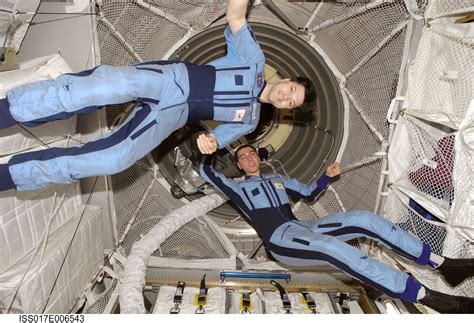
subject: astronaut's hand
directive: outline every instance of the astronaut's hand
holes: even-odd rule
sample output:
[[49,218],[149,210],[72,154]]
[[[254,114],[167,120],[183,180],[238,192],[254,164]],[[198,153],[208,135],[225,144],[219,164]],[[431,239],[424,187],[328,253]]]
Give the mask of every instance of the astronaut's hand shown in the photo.
[[209,134],[201,134],[197,139],[197,143],[199,151],[203,154],[210,154],[214,153],[217,149],[217,141],[215,137],[211,134],[207,133]]
[[327,169],[326,171],[326,175],[331,178],[337,176],[341,174],[341,170],[340,165],[338,162],[333,162],[335,163],[330,164]]

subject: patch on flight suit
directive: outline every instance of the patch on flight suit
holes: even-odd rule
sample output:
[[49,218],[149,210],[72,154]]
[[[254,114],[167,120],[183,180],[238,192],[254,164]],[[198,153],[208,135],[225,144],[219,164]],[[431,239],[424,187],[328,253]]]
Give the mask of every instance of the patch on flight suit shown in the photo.
[[275,188],[278,189],[284,189],[284,185],[281,183],[277,182],[275,183],[274,184]]
[[251,192],[253,196],[255,196],[259,194],[260,194],[260,192],[258,188],[256,188],[251,191]]
[[243,85],[243,75],[236,75],[234,76],[235,80],[235,85]]
[[263,83],[263,72],[259,72],[257,75],[257,78],[256,79],[258,87],[262,87]]
[[238,122],[242,121],[245,115],[245,109],[239,109],[235,111],[234,117],[232,121],[234,122]]

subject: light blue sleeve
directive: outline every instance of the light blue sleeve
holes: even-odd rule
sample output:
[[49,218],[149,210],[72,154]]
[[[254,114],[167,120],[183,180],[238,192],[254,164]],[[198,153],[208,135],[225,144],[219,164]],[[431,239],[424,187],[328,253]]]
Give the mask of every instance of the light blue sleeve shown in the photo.
[[207,64],[217,67],[225,65],[248,63],[256,63],[264,61],[264,55],[250,26],[246,22],[234,35],[228,26],[225,30],[224,33],[227,45],[227,55],[211,62]]
[[211,131],[211,134],[216,138],[219,150],[240,138],[242,136],[255,130],[256,124],[229,123],[228,123],[221,124]]

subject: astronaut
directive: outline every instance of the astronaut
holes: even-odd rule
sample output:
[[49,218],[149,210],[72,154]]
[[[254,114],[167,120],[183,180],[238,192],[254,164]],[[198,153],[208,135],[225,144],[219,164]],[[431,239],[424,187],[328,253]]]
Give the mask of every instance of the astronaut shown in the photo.
[[[447,295],[428,289],[411,276],[370,258],[361,250],[344,242],[359,237],[365,237],[376,240],[403,256],[419,264],[435,267],[448,283],[454,286],[474,275],[474,259],[453,259],[442,257],[431,252],[430,246],[421,242],[412,235],[386,219],[368,211],[356,211],[335,213],[317,220],[298,220],[292,213],[288,196],[314,201],[327,187],[331,179],[340,174],[339,163],[333,163],[328,167],[325,175],[308,185],[278,174],[269,176],[262,174],[260,170],[260,159],[255,148],[249,145],[243,145],[236,150],[235,157],[238,168],[245,173],[244,177],[237,179],[227,178],[213,169],[210,154],[203,158],[200,167],[201,176],[226,195],[244,214],[262,238],[267,249],[275,259],[285,264],[296,266],[309,266],[328,263],[355,278],[395,298],[399,298],[412,303],[420,302],[442,313],[474,313],[474,298]],[[202,139],[207,135],[203,134],[198,137],[198,143]]]
[[124,67],[102,65],[79,73],[63,74],[56,79],[36,82],[15,88],[7,92],[6,98],[0,99],[0,128],[6,128],[18,123],[27,126],[35,126],[49,121],[68,118],[74,114],[88,113],[108,104],[118,104],[133,101],[140,103],[123,124],[111,133],[94,141],[78,147],[48,149],[20,154],[12,157],[7,164],[0,164],[0,190],[14,189],[21,191],[40,188],[52,183],[70,183],[84,177],[114,174],[127,168],[155,148],[174,131],[189,123],[204,120],[213,120],[223,122],[206,136],[211,153],[255,129],[259,120],[261,103],[270,103],[280,109],[292,109],[314,99],[314,87],[308,78],[285,79],[275,84],[266,84],[263,73],[265,58],[252,30],[246,20],[248,0],[229,0],[226,15],[228,25],[224,33],[227,44],[227,55],[204,66],[183,62],[163,61],[146,62]]

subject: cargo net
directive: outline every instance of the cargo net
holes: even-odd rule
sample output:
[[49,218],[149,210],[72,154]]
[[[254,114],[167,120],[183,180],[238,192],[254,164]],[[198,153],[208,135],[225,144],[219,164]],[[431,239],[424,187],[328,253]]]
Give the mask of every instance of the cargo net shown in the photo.
[[473,0],[424,0],[429,3],[428,8],[425,13],[425,18],[435,18],[444,17],[450,15],[472,12],[474,4]]
[[[87,300],[81,313],[88,314],[94,314],[101,313],[112,314],[116,312],[115,301],[115,297],[118,293],[118,288],[117,290],[119,280],[118,276],[112,277],[104,273],[101,273],[102,279],[99,286],[100,286],[99,291],[96,291],[94,297],[87,297]],[[104,267],[113,268],[117,268],[117,264],[113,264],[110,262],[108,257],[104,257]],[[92,293],[93,291],[88,292]]]
[[[431,246],[435,252],[452,258],[472,258],[474,254],[474,226],[472,198],[474,174],[473,167],[474,136],[468,130],[474,122],[474,84],[471,76],[474,71],[474,43],[462,16],[444,17],[449,14],[473,11],[474,1],[430,1],[426,7],[425,16],[430,18],[437,17],[424,26],[416,55],[408,70],[408,85],[405,99],[401,98],[400,113],[392,142],[393,154],[389,154],[389,162],[394,166],[390,169],[392,185],[389,190],[389,199],[385,209],[385,216],[413,233],[423,241]],[[432,287],[442,290],[446,287],[439,281],[430,281]],[[469,283],[456,292],[463,294],[468,290]]]
[[217,259],[231,256],[221,243],[218,235],[214,235],[208,234],[216,229],[204,219],[198,219],[192,221],[187,225],[167,239],[154,254],[155,255],[161,257],[192,260],[193,259]]
[[344,173],[331,185],[332,191],[323,195],[312,208],[316,210],[324,209],[329,213],[362,209],[376,211],[379,205],[378,191],[381,179],[382,161],[387,149],[390,131],[386,116],[391,101],[396,94],[403,54],[408,22],[410,18],[409,14],[403,2],[398,1],[392,2],[374,1],[369,3],[355,2],[348,3],[340,2],[323,2],[315,4],[310,18],[305,25],[310,35],[311,43],[326,59],[340,83],[342,95],[346,97],[346,114],[347,122],[345,138],[339,156]]
[[176,1],[142,0],[97,0],[99,11],[97,26],[98,38],[101,60],[102,64],[118,65],[122,66],[144,61],[157,60],[163,59],[166,53],[180,40],[189,33],[202,30],[225,13],[225,2],[220,0]]
[[433,204],[443,212],[442,220],[447,223],[447,218],[453,203],[455,193],[453,179],[453,171],[455,159],[454,152],[455,149],[454,144],[455,138],[454,134],[445,134],[443,133],[436,135],[429,132],[431,126],[417,119],[407,116],[401,121],[407,131],[409,140],[406,144],[411,147],[411,158],[405,175],[395,182],[395,186],[403,188],[406,191],[416,192],[417,194]]
[[[141,160],[128,169],[111,177],[112,188],[114,192],[114,204],[116,215],[116,228],[118,239],[125,251],[126,256],[130,251],[133,243],[137,241],[165,216],[184,205],[181,201],[174,199],[162,184],[163,178],[161,178],[156,167],[145,158]],[[181,228],[165,241],[153,255],[157,257],[187,260],[206,258],[209,262],[213,259],[234,259],[235,251],[228,247],[228,243],[216,229],[214,222],[206,217],[193,220]]]
[[444,123],[451,128],[456,129],[465,116],[473,95],[474,82],[472,76],[474,65],[473,44],[472,40],[464,39],[449,33],[444,26],[435,20],[430,27],[424,29],[415,61],[410,68],[409,75],[410,85],[407,92],[405,106],[409,109],[425,114],[425,118],[430,114],[436,114],[444,116]]

